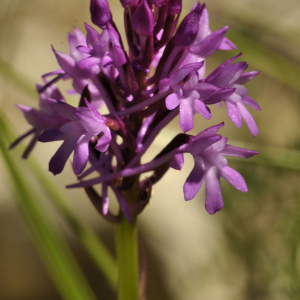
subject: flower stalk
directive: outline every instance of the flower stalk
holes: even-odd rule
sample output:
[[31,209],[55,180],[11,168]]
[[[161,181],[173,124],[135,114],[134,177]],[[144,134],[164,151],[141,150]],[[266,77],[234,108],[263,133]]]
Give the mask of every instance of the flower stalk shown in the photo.
[[115,225],[115,232],[116,250],[118,266],[118,300],[139,300],[139,278],[138,255],[137,226],[137,218],[134,218],[132,223],[129,223],[125,217],[122,217],[122,220],[120,224]]

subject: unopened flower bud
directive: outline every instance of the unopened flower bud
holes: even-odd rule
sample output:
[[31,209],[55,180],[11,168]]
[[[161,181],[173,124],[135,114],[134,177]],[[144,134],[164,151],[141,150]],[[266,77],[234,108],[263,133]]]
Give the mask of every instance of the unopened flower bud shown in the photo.
[[137,34],[145,36],[148,36],[153,34],[153,28],[154,24],[153,15],[151,9],[150,9],[146,0],[142,0],[141,2],[135,11],[133,15],[131,20],[133,29]]
[[106,0],[91,0],[90,9],[92,21],[94,24],[101,28],[105,28],[107,23],[111,21],[112,19],[112,17],[108,3]]
[[197,35],[199,27],[199,20],[202,12],[202,8],[200,3],[198,2],[194,9],[183,19],[176,33],[175,38],[175,45],[178,46],[187,46],[191,45],[194,41]]

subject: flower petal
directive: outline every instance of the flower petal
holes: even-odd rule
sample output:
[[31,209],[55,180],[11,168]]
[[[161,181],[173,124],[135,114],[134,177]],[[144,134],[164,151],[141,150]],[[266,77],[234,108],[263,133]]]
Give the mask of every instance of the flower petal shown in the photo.
[[239,173],[235,170],[228,166],[225,166],[221,171],[221,176],[225,179],[238,190],[245,193],[248,192],[247,186],[245,181],[241,174]]
[[166,98],[165,103],[166,101],[166,106],[168,110],[172,110],[176,108],[179,105],[180,101],[179,103],[179,98],[177,93],[173,93],[169,95]]
[[199,43],[197,43],[197,38],[195,42],[189,49],[190,52],[204,58],[209,56],[216,52],[219,48],[222,42],[229,27],[225,26],[221,28],[208,35],[206,38]]
[[193,102],[193,108],[202,116],[206,119],[210,119],[211,118],[211,114],[209,109],[208,108],[201,100],[195,99]]
[[59,148],[51,159],[49,163],[49,171],[56,175],[62,172],[67,161],[69,157],[73,151],[76,145],[77,139],[68,139],[63,142],[63,143]]
[[170,167],[176,170],[181,170],[183,166],[184,162],[184,158],[183,153],[175,153],[174,157],[170,164]]
[[241,148],[230,145],[227,144],[224,148],[221,153],[224,155],[238,157],[245,158],[249,158],[255,155],[260,154],[258,152],[251,150]]
[[185,133],[190,130],[193,129],[194,125],[193,120],[193,110],[191,104],[189,100],[188,100],[185,99],[180,101],[180,110],[179,114],[180,114],[179,118],[179,122],[180,126],[184,133]]
[[256,124],[252,116],[244,105],[243,103],[239,102],[238,101],[237,105],[240,112],[248,127],[254,138],[258,133],[258,129]]
[[84,169],[85,168],[88,161],[89,155],[89,141],[91,137],[90,135],[82,135],[78,140],[74,151],[73,160],[73,170],[75,174],[76,175],[81,174]]
[[235,103],[232,102],[227,100],[223,102],[225,102],[228,115],[232,122],[239,128],[243,127],[242,126],[242,120],[240,111]]
[[211,167],[213,168],[210,168],[206,175],[205,182],[206,195],[205,206],[208,213],[212,215],[223,208],[223,202],[220,184],[220,178],[218,174],[218,171],[216,167]]
[[205,173],[202,159],[200,158],[197,160],[195,160],[195,164],[193,169],[189,175],[183,187],[184,195],[185,200],[187,201],[193,199],[196,195],[201,187],[204,180]]
[[259,111],[261,110],[260,106],[251,98],[248,96],[244,96],[242,99],[243,103]]
[[106,126],[102,132],[104,132],[104,135],[102,135],[97,144],[95,147],[95,149],[101,152],[104,152],[108,150],[109,144],[111,140],[111,133],[108,127]]

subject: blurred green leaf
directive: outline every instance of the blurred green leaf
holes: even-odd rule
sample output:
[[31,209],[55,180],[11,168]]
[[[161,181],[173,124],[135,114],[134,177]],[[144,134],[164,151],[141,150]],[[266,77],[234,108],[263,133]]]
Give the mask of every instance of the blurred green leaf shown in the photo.
[[17,203],[31,231],[38,250],[55,284],[63,299],[70,300],[92,300],[96,299],[76,261],[72,253],[69,249],[66,243],[57,230],[51,221],[47,213],[42,207],[38,198],[38,194],[35,192],[33,187],[29,185],[27,175],[22,169],[19,162],[15,159],[14,154],[8,152],[6,128],[1,120],[0,124],[3,132],[0,136],[0,149],[12,181],[16,195]]
[[37,94],[33,84],[27,80],[26,79],[25,77],[18,73],[10,63],[0,58],[0,74],[8,81],[15,85],[20,89],[21,89],[31,96],[36,96]]

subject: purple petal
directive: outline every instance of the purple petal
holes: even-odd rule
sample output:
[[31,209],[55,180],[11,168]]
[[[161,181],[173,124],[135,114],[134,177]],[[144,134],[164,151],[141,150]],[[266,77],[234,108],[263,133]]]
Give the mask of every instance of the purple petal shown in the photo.
[[85,69],[89,69],[96,65],[100,63],[102,59],[98,57],[93,56],[89,56],[91,57],[88,57],[79,61],[79,63],[78,63],[80,68]]
[[115,67],[119,67],[125,64],[126,62],[126,58],[123,49],[121,47],[114,45],[112,48],[112,52],[113,62]]
[[75,120],[77,121],[72,121],[67,123],[60,127],[60,131],[66,134],[66,136],[71,137],[77,137],[77,139],[82,135],[86,133],[86,132],[80,121]]
[[213,167],[207,172],[205,180],[206,195],[205,206],[208,213],[212,215],[223,208],[223,202],[220,184],[220,178],[217,171],[216,167]]
[[88,161],[89,155],[89,141],[91,137],[90,135],[84,135],[86,136],[81,136],[78,140],[74,151],[73,160],[73,170],[75,174],[76,175],[81,174],[84,169],[85,168]]
[[219,29],[208,35],[201,43],[197,44],[197,40],[189,49],[190,52],[197,55],[201,57],[207,57],[211,55],[216,52],[219,48],[222,42],[229,27],[225,25],[225,27]]
[[118,33],[115,29],[111,24],[107,24],[107,31],[110,43],[114,46],[122,47],[120,41],[120,37]]
[[52,127],[54,127],[60,123],[60,120],[56,120],[56,118],[50,116],[43,112],[27,106],[20,105],[16,105],[22,112],[28,123],[34,127],[34,128],[41,129],[48,129]]
[[104,132],[104,134],[98,141],[97,146],[96,144],[95,149],[101,152],[104,152],[108,150],[109,144],[111,140],[111,133],[108,127],[106,127],[103,132]]
[[98,111],[92,104],[87,101],[87,99],[85,99],[85,102],[87,106],[94,115],[95,117],[104,122],[107,120],[98,112]]
[[258,133],[258,129],[256,124],[252,116],[246,108],[243,103],[239,102],[238,101],[237,105],[240,112],[248,127],[254,138]]
[[[53,109],[49,107],[51,106],[48,102],[48,98],[51,98],[56,100],[59,102],[65,102],[65,100],[63,96],[57,87],[53,84],[54,85],[49,86],[44,92],[40,93],[39,97],[40,99],[40,104],[39,104],[41,109],[49,114],[49,110]],[[44,87],[43,86],[39,84],[37,84],[37,91],[42,90],[40,89]],[[46,84],[48,83],[47,81]]]
[[199,42],[203,41],[206,36],[211,33],[211,31],[209,27],[209,16],[206,7],[205,3],[203,3],[202,7],[202,11],[199,22],[199,28],[195,42]]
[[239,128],[243,127],[242,126],[242,120],[240,111],[237,106],[236,103],[234,103],[230,101],[225,101],[226,106],[228,115],[232,122]]
[[195,88],[200,95],[200,98],[202,101],[206,100],[216,93],[216,92],[220,90],[221,89],[212,84],[206,83],[198,83]]
[[233,186],[240,191],[245,193],[248,192],[247,186],[245,181],[241,174],[236,171],[228,166],[225,166],[221,171],[221,176],[225,179]]
[[216,134],[203,138],[200,138],[193,141],[189,143],[188,150],[193,156],[198,155],[203,151],[213,144],[217,142],[222,139],[222,136],[220,135],[214,135]]
[[227,144],[224,149],[223,149],[221,153],[224,155],[238,157],[245,158],[249,158],[255,155],[260,154],[258,152],[251,150],[241,148],[230,145]]
[[100,133],[105,125],[104,121],[97,118],[95,116],[88,108],[83,107],[79,107],[75,113],[75,117],[80,121],[86,132],[90,133],[92,135],[96,135]]
[[74,149],[76,145],[77,139],[71,139],[64,141],[63,144],[62,144],[51,159],[49,163],[49,171],[56,175],[62,172],[67,161],[69,157]]
[[246,72],[242,74],[241,75],[235,82],[237,84],[243,84],[247,82],[255,77],[259,74],[259,71],[252,71],[250,72]]
[[193,121],[193,110],[189,100],[188,100],[185,99],[180,101],[179,123],[181,128],[185,134],[189,130],[193,129],[194,126]]
[[183,187],[184,195],[185,200],[187,201],[193,199],[196,195],[201,187],[205,177],[204,178],[205,173],[203,163],[201,160],[195,160],[195,164],[193,169],[189,175]]
[[34,128],[32,129],[31,129],[19,137],[11,144],[9,148],[10,150],[14,148],[16,146],[25,138],[32,134],[36,135],[40,133],[40,130],[38,130]]
[[96,30],[86,23],[85,22],[85,26],[87,34],[86,37],[87,45],[92,48],[96,45],[101,45],[101,37],[99,33]]
[[53,49],[53,51],[56,57],[57,61],[60,66],[64,71],[72,76],[77,77],[78,74],[77,73],[75,70],[76,63],[74,59],[68,55],[65,54],[57,51]]
[[[69,53],[72,58],[76,61],[78,61],[86,56],[86,55],[79,52],[77,48],[80,44],[84,46],[86,46],[86,44],[85,37],[83,43],[80,43],[77,36],[75,35],[71,32],[69,32],[68,35],[69,49]],[[78,32],[84,37],[81,32],[77,29]]]
[[224,68],[226,68],[232,61],[236,59],[242,55],[242,53],[239,53],[239,54],[228,60],[223,63],[211,73],[208,75],[205,81],[208,82],[210,82],[214,80],[214,78],[218,76],[220,72],[222,72]]
[[184,164],[184,158],[183,153],[175,153],[174,157],[171,163],[170,162],[170,167],[176,170],[181,170]]
[[244,104],[245,104],[259,111],[261,110],[260,106],[251,98],[249,96],[245,95],[242,100]]
[[170,94],[170,95],[166,97],[166,106],[168,110],[172,110],[176,108],[179,104],[180,103],[177,93],[174,93]]
[[225,38],[224,38],[221,45],[220,45],[219,49],[222,50],[233,50],[231,49],[237,50],[237,46],[232,42],[229,39]]
[[213,126],[212,126],[208,128],[201,132],[191,139],[193,141],[197,140],[197,139],[210,137],[210,136],[215,134],[220,128],[224,126],[224,122],[221,123]]
[[74,118],[74,113],[76,112],[76,108],[64,102],[60,102],[55,100],[56,99],[48,99],[49,102],[57,112],[59,114],[69,120],[73,120]]
[[90,48],[85,46],[79,46],[77,47],[78,51],[81,51],[79,52],[87,54],[91,54],[93,53],[93,49]]
[[171,86],[177,84],[181,81],[188,75],[194,71],[198,71],[204,64],[204,59],[203,61],[186,65],[179,69],[175,74],[171,76],[171,80],[170,84]]
[[87,46],[86,42],[86,38],[84,34],[76,27],[74,28],[74,32],[77,38],[77,46],[80,45],[82,45]]
[[235,89],[233,88],[228,89],[224,88],[225,89],[220,89],[214,94],[211,97],[204,101],[206,105],[211,104],[216,104],[226,99],[230,96],[235,92]]
[[62,132],[58,129],[50,129],[45,131],[39,136],[38,141],[43,142],[49,142],[58,141],[66,139],[66,134]]
[[193,108],[202,116],[206,119],[210,119],[211,118],[211,114],[209,109],[207,107],[201,100],[195,99],[193,104]]
[[162,80],[159,83],[159,93],[163,93],[167,91],[169,89],[170,85],[171,78],[170,80],[170,78],[166,78]]
[[226,68],[223,68],[221,72],[211,80],[208,82],[220,87],[226,87],[231,83],[235,82],[241,75],[243,71],[247,68],[247,64],[244,62],[239,62],[234,64],[226,66]]

